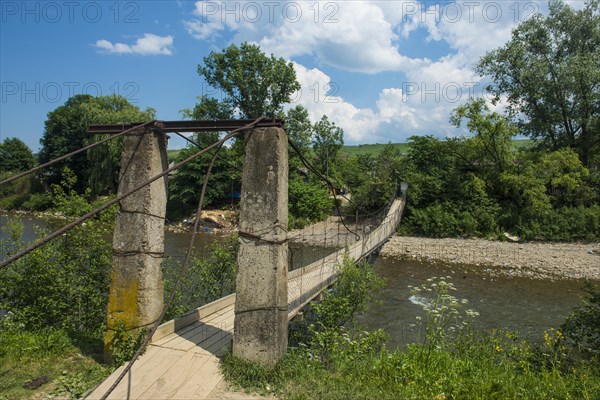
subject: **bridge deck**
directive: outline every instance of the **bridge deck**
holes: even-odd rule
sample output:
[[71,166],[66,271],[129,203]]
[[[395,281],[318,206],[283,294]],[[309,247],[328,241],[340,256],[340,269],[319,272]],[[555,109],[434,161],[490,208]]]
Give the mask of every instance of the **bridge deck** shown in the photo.
[[[129,373],[108,398],[114,399],[208,399],[212,391],[223,379],[219,369],[219,359],[230,350],[233,332],[235,293],[202,307],[182,317],[164,324],[158,329],[146,351],[133,366]],[[378,248],[393,234],[399,222],[405,202],[403,197],[394,202],[382,224],[368,235],[350,246],[305,267],[290,273],[288,283],[289,315],[290,319],[324,289],[335,281],[339,263],[347,256],[355,260],[362,258]],[[120,367],[92,392],[87,398],[91,400],[101,398],[125,367]]]

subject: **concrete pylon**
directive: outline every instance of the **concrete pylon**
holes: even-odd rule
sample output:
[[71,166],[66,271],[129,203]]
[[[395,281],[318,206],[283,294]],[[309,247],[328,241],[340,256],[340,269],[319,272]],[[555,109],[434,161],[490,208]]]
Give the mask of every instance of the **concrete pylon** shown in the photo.
[[233,355],[244,360],[257,362],[268,367],[274,366],[286,353],[288,334],[288,310],[287,281],[288,259],[287,229],[288,223],[288,164],[287,135],[281,127],[258,128],[246,136],[240,211],[240,244],[238,259],[233,347]]
[[[145,328],[154,323],[159,317],[163,308],[163,278],[161,266],[164,256],[164,228],[167,194],[167,177],[153,182],[120,201],[120,210],[116,218],[113,240],[113,255],[107,316],[107,332],[105,336],[105,354],[110,360],[115,331],[123,328],[135,337]],[[166,139],[164,134],[144,129],[125,135],[121,161],[118,195],[125,193],[164,171],[168,166]]]

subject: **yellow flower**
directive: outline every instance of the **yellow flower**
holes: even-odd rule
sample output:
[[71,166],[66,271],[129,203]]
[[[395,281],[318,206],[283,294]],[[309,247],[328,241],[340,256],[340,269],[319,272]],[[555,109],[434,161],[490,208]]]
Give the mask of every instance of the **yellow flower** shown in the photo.
[[501,352],[502,350],[502,349],[498,344],[497,346],[496,344],[495,349],[497,352]]

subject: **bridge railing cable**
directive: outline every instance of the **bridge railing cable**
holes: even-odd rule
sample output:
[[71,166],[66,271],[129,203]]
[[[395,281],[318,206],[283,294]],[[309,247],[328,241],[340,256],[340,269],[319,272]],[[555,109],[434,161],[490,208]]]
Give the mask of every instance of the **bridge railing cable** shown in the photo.
[[136,126],[119,133],[98,141],[52,160],[48,162],[12,176],[4,180],[0,181],[0,186],[13,181],[37,171],[50,166],[56,163],[83,152],[88,150],[99,145],[115,139],[126,134],[130,132],[144,127],[155,122],[157,122],[154,120]]

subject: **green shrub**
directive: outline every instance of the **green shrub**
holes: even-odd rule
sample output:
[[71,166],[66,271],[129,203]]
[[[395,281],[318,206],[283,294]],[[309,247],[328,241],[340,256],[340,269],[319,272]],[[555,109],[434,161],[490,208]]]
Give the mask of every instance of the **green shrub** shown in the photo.
[[[166,315],[166,320],[175,318],[186,312],[211,302],[235,292],[237,269],[238,237],[234,234],[226,243],[215,243],[210,246],[207,255],[196,256],[191,260],[187,271],[183,272],[182,281],[175,295],[174,300],[168,309]],[[165,273],[164,286],[165,298],[169,297],[175,285],[182,266],[170,259],[165,265],[164,269]]]
[[300,179],[292,179],[289,183],[289,214],[288,225],[289,229],[299,229],[311,224],[324,220],[331,214],[334,204],[328,191],[319,184],[310,182],[305,182]]
[[[107,301],[110,268],[112,260],[112,247],[108,237],[113,229],[115,207],[89,220],[60,237],[35,250],[0,271],[0,308],[13,312],[15,320],[23,324],[26,330],[34,330],[51,327],[89,336],[102,337]],[[67,216],[76,217],[88,211],[91,206],[80,196],[73,191],[74,177],[66,170],[62,186],[54,185],[54,207],[59,207]],[[6,229],[10,230],[10,238],[2,243],[3,248],[9,249],[13,252],[27,244],[21,242],[14,223],[8,223]],[[40,236],[44,236],[45,232],[40,232]]]
[[568,343],[576,347],[582,353],[584,357],[596,363],[600,363],[600,284],[594,284],[590,282],[586,282],[585,289],[589,297],[582,299],[582,304],[573,311],[562,326],[561,329]]

